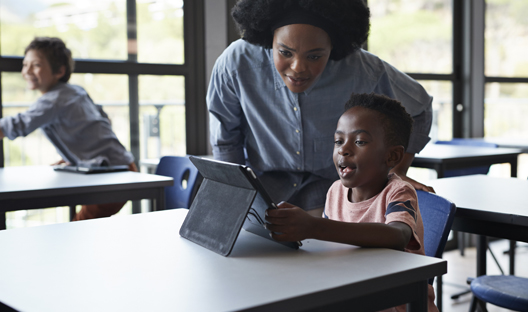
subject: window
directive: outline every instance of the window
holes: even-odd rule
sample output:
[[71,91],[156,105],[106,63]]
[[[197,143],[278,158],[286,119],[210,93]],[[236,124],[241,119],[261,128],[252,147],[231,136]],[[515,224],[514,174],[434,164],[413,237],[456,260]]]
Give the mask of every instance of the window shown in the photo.
[[[486,0],[485,27],[485,71],[484,132],[485,137],[494,137],[525,140],[528,136],[528,126],[526,122],[528,118],[528,60],[525,52],[528,47],[528,21],[525,16],[528,5],[527,1],[504,0]],[[521,154],[518,160],[518,177],[525,179],[528,175],[528,154]],[[499,174],[509,176],[509,167],[505,165],[491,167]]]
[[[70,0],[66,1],[51,0],[30,5],[21,5],[15,1],[1,2],[0,39],[0,72],[1,76],[0,107],[3,117],[24,111],[40,95],[26,90],[20,74],[24,49],[35,36],[54,36],[62,38],[71,50],[76,63],[76,68],[70,82],[84,87],[97,105],[101,104],[111,120],[114,131],[123,145],[133,153],[138,163],[145,157],[158,157],[164,155],[207,154],[208,145],[205,98],[203,2],[172,0]],[[58,160],[58,155],[53,147],[38,130],[26,137],[11,141],[4,138],[0,156],[0,166],[47,165]],[[150,136],[151,125],[152,115],[159,120],[158,136]],[[26,220],[30,212],[13,212],[7,216],[23,215]],[[20,219],[8,217],[8,223],[20,225]],[[141,209],[136,202],[133,211],[137,213]]]
[[453,8],[451,0],[421,0],[407,1],[385,0],[369,0],[368,4],[371,12],[371,28],[368,43],[368,50],[398,69],[409,74],[420,82],[433,98],[433,106],[434,114],[431,135],[432,140],[448,140],[452,138],[453,119],[452,112],[452,85],[449,81],[453,79],[446,76],[453,73],[453,41],[452,37],[453,29]]

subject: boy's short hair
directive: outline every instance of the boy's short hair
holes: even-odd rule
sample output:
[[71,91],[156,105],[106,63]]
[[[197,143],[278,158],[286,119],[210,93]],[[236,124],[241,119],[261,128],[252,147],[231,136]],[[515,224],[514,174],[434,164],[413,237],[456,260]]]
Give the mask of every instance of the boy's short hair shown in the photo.
[[384,95],[376,94],[372,93],[368,94],[357,94],[353,93],[345,105],[345,112],[354,107],[358,106],[373,110],[377,112],[381,115],[385,136],[385,142],[390,146],[402,145],[406,151],[408,145],[410,136],[412,131],[413,119],[406,111],[399,101],[390,98]]
[[62,82],[68,82],[74,69],[74,63],[71,52],[60,38],[52,37],[36,37],[25,49],[24,55],[30,50],[35,50],[41,52],[48,61],[54,74],[59,72],[61,66],[65,66],[65,74],[58,80]]

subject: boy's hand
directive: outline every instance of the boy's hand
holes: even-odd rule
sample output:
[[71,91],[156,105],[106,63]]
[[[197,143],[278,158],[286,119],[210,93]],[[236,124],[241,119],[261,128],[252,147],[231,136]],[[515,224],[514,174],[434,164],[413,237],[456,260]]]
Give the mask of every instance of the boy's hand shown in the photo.
[[313,223],[316,218],[310,215],[300,208],[292,205],[286,202],[282,202],[278,204],[279,209],[268,209],[266,212],[266,220],[269,224],[265,227],[270,230],[272,238],[278,241],[300,241],[312,237],[311,232],[313,228]]

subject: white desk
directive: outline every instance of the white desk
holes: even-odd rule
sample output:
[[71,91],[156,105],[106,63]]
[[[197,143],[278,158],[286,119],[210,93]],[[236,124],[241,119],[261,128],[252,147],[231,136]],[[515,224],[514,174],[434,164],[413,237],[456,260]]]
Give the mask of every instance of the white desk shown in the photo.
[[165,203],[164,187],[173,185],[173,178],[128,171],[122,172],[91,174],[84,174],[54,171],[51,166],[22,166],[20,167],[12,167],[0,168],[0,229],[5,229],[5,212],[10,211],[82,204],[94,204],[153,198],[156,204],[156,209],[164,209]]
[[[527,202],[528,180],[513,178],[500,178],[483,175],[466,176],[447,178],[428,181],[425,183],[432,186],[438,195],[448,198],[455,203],[457,209],[453,226],[453,230],[471,233],[480,235],[477,247],[477,276],[486,274],[486,236],[495,237],[528,242],[528,206]],[[514,258],[510,253],[510,274],[514,274]]]
[[304,311],[311,309],[323,311],[378,310],[388,305],[412,302],[414,311],[423,311],[427,295],[426,280],[434,276],[446,274],[448,263],[444,260],[385,249],[368,249],[308,239],[299,250],[293,250],[242,230],[230,257],[222,257],[179,236],[179,230],[188,210],[177,209],[148,213],[4,231],[0,232],[0,303],[25,311],[198,311]]
[[517,138],[503,137],[487,137],[485,138],[471,138],[471,140],[479,141],[483,141],[496,144],[500,147],[509,148],[516,148],[521,149],[523,153],[528,153],[528,139]]

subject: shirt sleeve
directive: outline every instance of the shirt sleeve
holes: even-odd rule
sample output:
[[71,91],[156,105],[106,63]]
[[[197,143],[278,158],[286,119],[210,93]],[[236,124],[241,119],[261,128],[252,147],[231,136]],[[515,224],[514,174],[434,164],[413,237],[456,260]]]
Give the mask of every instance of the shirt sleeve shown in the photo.
[[210,140],[215,159],[241,164],[245,164],[244,147],[244,132],[243,134],[244,117],[239,98],[233,79],[229,74],[221,71],[218,60],[212,72],[211,79],[207,95],[207,102],[210,115]]
[[408,153],[415,154],[420,152],[430,140],[429,134],[432,124],[432,106],[427,106],[425,111],[418,115],[413,117],[414,122],[413,125],[413,129],[409,140],[409,144],[406,151]]
[[408,153],[415,154],[421,151],[430,140],[429,134],[432,126],[432,101],[433,99],[419,83],[404,73],[398,70],[386,62],[383,61],[384,73],[380,78],[374,92],[384,94],[401,102],[405,109],[412,117],[414,121],[413,126],[413,130],[411,134],[408,147],[406,151]]
[[0,119],[0,125],[5,136],[11,140],[21,136],[26,136],[38,128],[44,126],[52,121],[57,116],[58,110],[55,104],[51,101],[40,98],[26,111],[12,116],[8,116]]
[[411,238],[406,248],[410,250],[419,250],[421,247],[421,242],[417,233],[417,219],[418,217],[416,209],[417,205],[417,197],[414,191],[407,187],[403,187],[396,190],[391,194],[385,215],[386,219],[386,224],[393,222],[401,222],[406,224],[411,228],[412,234]]

